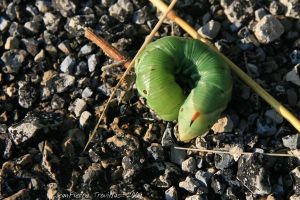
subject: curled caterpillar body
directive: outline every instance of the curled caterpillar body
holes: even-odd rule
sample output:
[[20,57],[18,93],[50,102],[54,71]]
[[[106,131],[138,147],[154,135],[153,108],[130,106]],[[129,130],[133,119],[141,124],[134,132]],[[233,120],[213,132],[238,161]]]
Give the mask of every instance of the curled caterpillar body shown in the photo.
[[227,65],[223,59],[198,40],[169,36],[157,40],[148,45],[145,50],[141,53],[135,64],[136,79],[136,83],[139,93],[147,99],[148,106],[161,118],[167,121],[178,120],[179,134],[179,140],[186,142],[194,138],[207,132],[220,116],[221,112],[226,108],[231,97],[232,85],[232,80],[230,71]]

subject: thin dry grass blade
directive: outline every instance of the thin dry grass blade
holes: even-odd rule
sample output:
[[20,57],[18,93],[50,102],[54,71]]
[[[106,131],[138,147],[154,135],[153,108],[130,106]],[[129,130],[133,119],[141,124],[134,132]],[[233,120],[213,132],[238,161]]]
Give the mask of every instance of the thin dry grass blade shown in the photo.
[[136,60],[139,55],[145,48],[148,43],[150,43],[156,33],[162,24],[164,20],[172,9],[176,3],[177,0],[172,0],[171,4],[169,6],[166,11],[148,36],[146,37],[144,42],[143,44],[135,56],[132,60],[124,73],[117,84],[114,88],[108,100],[100,117],[90,137],[89,138],[87,143],[83,151],[85,151],[90,143],[91,141],[94,137],[96,133],[97,129],[105,114],[110,102],[115,94],[116,91],[125,77],[132,68],[133,67]]
[[[178,147],[174,147],[175,149],[184,150],[194,151],[210,153],[223,154],[231,154],[231,155],[235,153],[236,152],[221,150],[212,150],[204,149],[190,148]],[[289,154],[272,153],[260,153],[260,154],[268,156],[283,157],[298,157],[297,155]],[[250,152],[238,152],[239,154],[244,155],[251,155],[254,153]]]

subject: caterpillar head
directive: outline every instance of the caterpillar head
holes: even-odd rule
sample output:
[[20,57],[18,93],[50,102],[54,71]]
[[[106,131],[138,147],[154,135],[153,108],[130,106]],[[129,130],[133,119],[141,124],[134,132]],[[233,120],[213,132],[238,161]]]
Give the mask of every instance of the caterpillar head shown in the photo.
[[187,142],[191,140],[208,132],[212,125],[216,122],[224,108],[220,108],[214,111],[210,112],[204,111],[200,109],[197,105],[190,101],[186,101],[181,107],[179,112],[178,119],[178,125],[179,133],[178,137],[180,141]]
[[180,141],[187,142],[198,136],[203,134],[208,131],[210,127],[208,126],[206,118],[203,115],[205,114],[198,110],[197,110],[191,106],[186,104],[182,104],[184,105],[180,108],[178,119],[178,123],[179,133],[178,138]]

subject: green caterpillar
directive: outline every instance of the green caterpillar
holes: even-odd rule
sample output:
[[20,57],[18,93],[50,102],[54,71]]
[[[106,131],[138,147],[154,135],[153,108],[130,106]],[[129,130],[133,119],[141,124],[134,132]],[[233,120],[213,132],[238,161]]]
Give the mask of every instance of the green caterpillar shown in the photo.
[[223,59],[204,44],[197,40],[172,36],[168,36],[151,43],[146,48],[139,56],[135,64],[136,82],[138,92],[147,99],[148,106],[162,119],[168,121],[178,120],[179,140],[186,142],[208,131],[213,124],[217,121],[221,113],[226,107],[231,97],[232,85],[232,80],[230,71],[227,65]]

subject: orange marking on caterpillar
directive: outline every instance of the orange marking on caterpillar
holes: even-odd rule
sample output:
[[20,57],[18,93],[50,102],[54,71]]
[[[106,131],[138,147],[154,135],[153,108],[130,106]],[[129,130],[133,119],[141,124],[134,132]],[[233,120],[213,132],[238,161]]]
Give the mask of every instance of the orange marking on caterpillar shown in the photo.
[[191,120],[190,125],[191,126],[195,120],[199,117],[200,117],[200,112],[195,112],[197,113],[193,113],[195,114],[193,115]]

